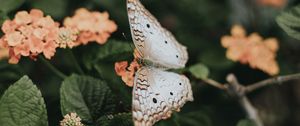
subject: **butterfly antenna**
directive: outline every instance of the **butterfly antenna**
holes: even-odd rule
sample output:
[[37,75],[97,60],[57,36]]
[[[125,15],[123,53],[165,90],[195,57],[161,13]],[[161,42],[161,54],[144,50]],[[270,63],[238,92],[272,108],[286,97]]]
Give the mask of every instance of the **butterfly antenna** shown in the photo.
[[129,41],[128,40],[124,32],[122,34],[125,39],[125,40]]
[[[133,45],[129,43],[128,43],[131,49],[134,50],[136,48],[134,47],[133,46]],[[128,40],[124,32],[122,34],[126,41],[128,41]]]

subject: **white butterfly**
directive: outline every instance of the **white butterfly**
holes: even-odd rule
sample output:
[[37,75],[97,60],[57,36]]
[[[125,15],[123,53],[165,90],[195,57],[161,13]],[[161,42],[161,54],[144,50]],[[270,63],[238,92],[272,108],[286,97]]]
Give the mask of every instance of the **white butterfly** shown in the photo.
[[155,64],[169,68],[180,68],[184,67],[188,59],[188,55],[187,52],[186,47],[177,42],[175,38],[171,33],[161,26],[155,17],[141,4],[139,0],[127,0],[127,5],[128,15],[130,26],[133,41],[138,51],[142,57],[142,59],[150,61]]
[[[171,116],[173,110],[178,110],[188,101],[192,101],[193,99],[191,85],[187,77],[171,72],[167,72],[157,68],[151,67],[141,67],[135,75],[132,107],[133,119],[135,126],[152,126],[156,122],[162,119],[165,119]],[[151,15],[149,11],[141,4],[139,0],[127,0],[127,7],[130,26],[132,37],[135,45],[140,54],[142,59],[152,62],[156,66],[162,66],[166,68],[184,68],[188,58],[186,47],[177,42],[177,41],[172,34],[161,26],[155,17]]]
[[135,79],[135,83],[133,89],[133,104],[132,108],[133,112],[133,118],[135,126],[152,126],[156,122],[162,119],[165,119],[171,116],[172,111],[175,110],[179,111],[181,107],[185,104],[186,101],[193,101],[191,86],[188,78],[182,75],[177,74],[172,72],[167,72],[156,68],[142,67],[136,74]]

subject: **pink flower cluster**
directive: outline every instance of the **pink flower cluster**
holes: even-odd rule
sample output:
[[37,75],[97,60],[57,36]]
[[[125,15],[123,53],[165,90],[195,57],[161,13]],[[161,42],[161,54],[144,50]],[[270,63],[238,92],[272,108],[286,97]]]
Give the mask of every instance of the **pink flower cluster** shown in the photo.
[[75,45],[86,44],[89,42],[95,41],[100,44],[104,44],[110,36],[111,33],[117,30],[117,26],[114,21],[110,20],[109,19],[109,14],[106,12],[101,13],[99,12],[91,12],[84,8],[81,8],[76,11],[74,16],[65,18],[64,22],[64,26],[69,28],[76,29],[79,31],[78,39],[77,40]]
[[25,11],[21,11],[16,14],[14,20],[7,20],[3,23],[2,27],[2,31],[6,34],[0,39],[0,46],[3,48],[9,48],[9,63],[16,64],[22,56],[28,56],[34,59],[38,54],[43,53],[45,57],[49,59],[55,54],[55,50],[57,47],[55,40],[57,39],[58,35],[59,28],[59,24],[53,21],[53,19],[49,16],[44,17],[43,12],[36,9],[32,9],[29,13]]
[[37,9],[32,9],[29,13],[25,11],[21,11],[16,14],[14,20],[7,20],[3,23],[2,28],[4,35],[0,39],[0,48],[9,49],[9,63],[17,64],[22,56],[29,57],[36,60],[37,55],[42,54],[48,59],[51,59],[54,55],[56,51],[56,48],[64,48],[68,47],[71,48],[82,44],[86,44],[90,41],[96,41],[100,44],[104,44],[110,36],[112,32],[116,31],[117,27],[113,21],[109,20],[109,16],[107,12],[102,13],[96,12],[90,12],[87,10],[82,8],[77,10],[75,16],[71,18],[69,17],[65,19],[64,23],[64,27],[59,27],[59,23],[55,22],[50,16],[44,16],[43,12]]

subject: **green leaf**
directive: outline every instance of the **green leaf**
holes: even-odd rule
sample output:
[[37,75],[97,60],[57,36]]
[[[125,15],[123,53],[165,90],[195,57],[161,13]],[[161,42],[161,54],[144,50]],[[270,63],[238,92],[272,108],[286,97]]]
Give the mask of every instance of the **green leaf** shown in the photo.
[[249,119],[242,119],[244,120],[240,120],[237,125],[238,126],[256,126],[255,122]]
[[174,118],[174,113],[171,117],[165,120],[161,120],[156,123],[155,126],[180,126],[179,121],[178,123],[178,119],[177,121],[175,117]]
[[[7,18],[8,20],[8,17],[6,13],[1,10],[0,11],[0,25],[1,27],[3,23]],[[1,34],[0,33],[0,35],[1,35]]]
[[61,19],[66,15],[67,9],[67,4],[68,4],[66,0],[32,0],[31,5],[32,3],[32,8],[34,8],[41,9],[45,14],[50,15],[55,18],[58,19],[58,18]]
[[5,90],[17,80],[23,76],[23,72],[19,66],[17,65],[12,65],[7,62],[7,60],[1,60],[0,63],[0,79],[1,77],[0,82],[0,97],[4,92]]
[[98,63],[98,64],[94,66],[94,68],[99,74],[99,76],[107,81],[110,85],[108,85],[117,96],[118,96],[117,99],[119,101],[124,105],[125,109],[131,109],[131,108],[132,88],[129,87],[125,85],[125,84],[121,79],[121,77],[117,76],[114,69],[114,64],[102,63]]
[[63,115],[65,115],[71,112],[75,112],[81,117],[83,121],[92,122],[96,120],[100,117],[107,114],[113,113],[115,108],[115,98],[113,95],[106,82],[101,80],[86,76],[72,75],[64,80],[61,87],[60,91],[61,103],[61,110]]
[[26,0],[0,0],[0,11],[5,12],[3,13],[8,13],[14,10],[15,10],[21,6],[25,1]]
[[199,79],[206,79],[208,77],[209,73],[209,69],[204,65],[200,63],[195,65],[194,65],[189,68],[189,70],[192,74],[194,76]]
[[277,18],[276,20],[280,27],[290,36],[299,40],[300,40],[300,5],[297,5],[291,9],[281,13]]
[[132,117],[131,113],[118,113],[120,114],[111,115],[107,115],[103,116],[97,120],[97,124],[95,125],[100,126],[132,126],[133,124]]
[[19,126],[23,125],[30,126],[46,126],[48,125],[47,118],[47,113],[44,101],[42,97],[41,93],[37,88],[27,76],[25,76],[8,88],[2,97],[0,101],[0,124],[4,126]]
[[181,115],[179,115],[178,119],[181,125],[182,124],[184,126],[211,126],[213,125],[212,121],[207,114],[208,113],[206,113],[202,111],[195,111],[191,112],[185,113]]
[[114,40],[109,40],[107,43],[102,46],[94,46],[89,48],[89,51],[85,51],[87,52],[83,54],[83,61],[85,65],[88,69],[90,69],[96,64],[99,62],[103,61],[110,62],[108,61],[114,62],[127,59],[131,56],[131,58],[133,54],[133,50],[134,46],[133,45],[128,43],[129,42],[125,42]]

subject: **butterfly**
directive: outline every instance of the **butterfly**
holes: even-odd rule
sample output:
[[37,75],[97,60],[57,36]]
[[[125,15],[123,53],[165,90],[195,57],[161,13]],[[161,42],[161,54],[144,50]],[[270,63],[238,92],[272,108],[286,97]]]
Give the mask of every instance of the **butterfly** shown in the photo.
[[132,38],[135,45],[143,60],[150,61],[155,65],[162,66],[168,68],[180,68],[184,67],[188,59],[188,56],[186,47],[180,44],[175,38],[169,31],[162,27],[155,17],[141,4],[139,0],[127,0],[127,8],[129,21],[131,32]]
[[170,32],[161,26],[155,17],[143,6],[139,0],[127,0],[127,9],[131,33],[133,41],[139,53],[141,59],[152,62],[152,66],[142,66],[135,74],[134,84],[133,88],[132,111],[133,119],[135,126],[151,126],[160,120],[169,118],[174,110],[179,111],[182,106],[188,101],[193,101],[193,97],[190,83],[188,78],[183,75],[180,75],[176,73],[165,71],[161,68],[171,69],[169,68],[184,68],[188,59],[188,55],[186,47],[180,44]]

